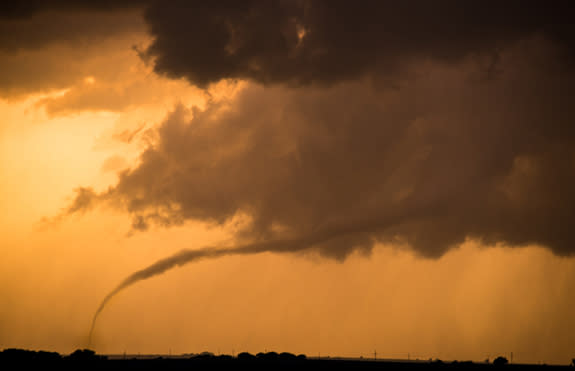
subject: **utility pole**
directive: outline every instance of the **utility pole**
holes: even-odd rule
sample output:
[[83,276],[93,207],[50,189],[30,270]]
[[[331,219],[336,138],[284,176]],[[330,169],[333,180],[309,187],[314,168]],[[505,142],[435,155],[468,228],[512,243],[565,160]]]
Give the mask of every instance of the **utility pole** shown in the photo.
[[374,360],[377,360],[377,353],[375,349],[374,352]]

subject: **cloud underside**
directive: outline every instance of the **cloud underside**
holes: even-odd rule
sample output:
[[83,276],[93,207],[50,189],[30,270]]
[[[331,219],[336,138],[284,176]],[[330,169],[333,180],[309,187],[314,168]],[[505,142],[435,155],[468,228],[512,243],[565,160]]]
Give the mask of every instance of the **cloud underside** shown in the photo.
[[356,6],[341,0],[290,1],[249,0],[240,2],[227,0],[205,2],[176,0],[169,1],[137,0],[75,2],[67,0],[36,1],[0,4],[0,67],[0,94],[39,91],[69,87],[71,78],[65,79],[64,74],[77,75],[77,61],[83,59],[79,52],[58,64],[53,58],[40,54],[43,49],[64,46],[77,50],[89,48],[106,40],[127,39],[129,34],[146,29],[153,42],[148,47],[139,49],[140,56],[151,63],[158,74],[174,78],[185,78],[195,85],[204,87],[225,79],[246,79],[269,85],[278,83],[294,86],[314,84],[329,85],[342,81],[351,81],[368,75],[394,79],[406,63],[428,59],[449,63],[458,63],[471,55],[491,55],[496,62],[499,51],[521,40],[540,37],[562,47],[562,58],[573,61],[575,46],[574,8],[569,0],[554,2],[553,6],[542,6],[539,2],[519,1],[468,3],[452,0],[443,0],[431,2],[364,1]]
[[[0,93],[8,94],[48,87],[49,82],[18,71],[38,71],[36,62],[18,63],[20,55],[39,53],[47,47],[81,45],[84,40],[97,42],[142,30],[141,13],[152,43],[136,51],[161,76],[182,79],[202,88],[224,80],[246,80],[248,86],[230,101],[213,101],[203,111],[183,105],[171,112],[157,130],[157,141],[143,152],[136,167],[120,173],[118,183],[101,193],[85,187],[65,213],[81,212],[103,202],[131,213],[135,230],[147,230],[151,225],[170,226],[194,220],[223,225],[237,218],[242,220],[236,234],[238,245],[260,241],[307,241],[328,256],[343,257],[355,248],[368,249],[377,241],[407,243],[422,256],[438,256],[467,238],[512,245],[541,244],[564,256],[575,252],[570,222],[575,215],[574,90],[575,27],[572,1],[555,1],[552,7],[524,1],[467,3],[451,0],[429,2],[365,1],[353,6],[347,1],[227,1],[195,2],[174,0],[109,2],[79,6],[67,1],[55,1],[51,7],[39,1],[26,8],[0,9],[0,28],[12,32],[12,37],[0,37],[0,65],[12,65],[13,72],[0,74]],[[44,102],[52,114],[72,109],[121,109],[136,102],[137,83],[123,95],[106,95],[106,84],[93,84]],[[69,85],[54,60],[45,60],[46,71],[56,70],[61,87]],[[84,74],[71,63],[69,69],[76,80]]]
[[457,62],[470,55],[485,53],[493,54],[513,43],[538,35],[563,47],[568,58],[572,58],[575,51],[575,27],[572,21],[575,10],[571,1],[557,1],[547,7],[536,1],[498,1],[464,2],[453,0],[443,0],[430,2],[412,1],[403,2],[374,0],[353,4],[344,0],[284,1],[255,0],[238,2],[231,0],[192,3],[185,0],[173,0],[168,7],[161,1],[152,2],[145,10],[145,18],[154,41],[144,54],[155,60],[155,71],[170,77],[184,77],[194,84],[202,86],[228,78],[248,79],[265,84],[283,83],[294,86],[312,84],[329,85],[339,81],[355,79],[367,75],[395,75],[404,63],[425,58],[446,62]]
[[120,174],[118,183],[102,194],[83,187],[70,211],[77,212],[105,202],[130,212],[135,230],[147,230],[151,225],[168,226],[195,220],[224,225],[240,215],[246,219],[235,236],[240,241],[305,240],[326,255],[342,258],[354,249],[370,249],[376,241],[409,244],[419,255],[436,257],[470,237],[488,244],[503,243],[514,246],[537,244],[549,247],[555,254],[570,255],[575,251],[572,223],[575,207],[575,172],[573,84],[575,76],[572,70],[557,62],[558,49],[538,38],[511,46],[500,53],[495,77],[478,58],[468,58],[455,65],[423,61],[410,64],[390,89],[369,78],[327,86],[298,87],[248,85],[231,101],[213,102],[204,111],[179,105],[157,129],[157,142],[143,152],[137,166]]

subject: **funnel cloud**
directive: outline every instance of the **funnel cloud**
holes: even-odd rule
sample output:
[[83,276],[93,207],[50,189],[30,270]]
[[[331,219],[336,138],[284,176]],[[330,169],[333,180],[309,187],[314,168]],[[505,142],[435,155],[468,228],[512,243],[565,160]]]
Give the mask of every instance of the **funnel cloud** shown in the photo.
[[378,223],[380,227],[384,226],[382,218],[370,220],[359,220],[344,226],[339,225],[327,226],[311,235],[297,239],[256,242],[230,248],[220,247],[208,247],[197,250],[185,249],[165,258],[159,260],[145,268],[134,272],[122,281],[118,286],[105,296],[94,315],[89,335],[90,344],[97,320],[100,314],[105,308],[111,299],[124,290],[139,282],[162,274],[172,269],[206,258],[217,258],[229,255],[247,255],[268,252],[295,252],[310,248],[335,238],[357,234],[376,227],[373,223]]

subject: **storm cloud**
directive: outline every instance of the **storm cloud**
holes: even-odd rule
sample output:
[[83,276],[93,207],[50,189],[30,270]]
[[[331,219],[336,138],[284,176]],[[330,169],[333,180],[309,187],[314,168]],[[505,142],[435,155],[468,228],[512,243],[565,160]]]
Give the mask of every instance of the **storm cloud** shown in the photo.
[[[125,34],[142,28],[141,6],[142,2],[134,1],[101,2],[36,1],[28,2],[7,2],[0,6],[0,53],[12,54],[24,50],[32,50],[56,44],[89,45],[107,38],[120,37]],[[37,65],[40,69],[43,61],[37,61]]]
[[19,98],[36,93],[44,93],[64,89],[68,89],[88,76],[99,73],[109,80],[117,75],[115,71],[106,74],[105,70],[117,69],[122,62],[117,60],[117,55],[110,56],[111,51],[117,54],[120,48],[130,51],[130,47],[145,36],[146,25],[142,17],[142,9],[136,1],[101,2],[39,1],[3,2],[0,6],[0,98]]
[[317,235],[331,235],[309,245],[329,256],[343,258],[355,248],[370,250],[375,242],[405,243],[422,256],[436,257],[470,237],[486,244],[504,243],[513,246],[539,244],[548,247],[558,255],[571,255],[575,250],[571,224],[575,210],[575,184],[574,71],[559,60],[562,50],[537,37],[506,49],[501,53],[495,78],[479,59],[470,57],[455,66],[427,61],[412,64],[393,88],[383,87],[368,78],[327,87],[267,87],[250,83],[232,100],[212,103],[204,111],[179,105],[157,129],[157,142],[143,152],[137,166],[120,174],[118,184],[101,193],[81,192],[82,204],[108,203],[132,213],[134,230],[145,230],[152,225],[171,226],[194,220],[223,225],[239,215],[248,220],[236,235],[238,243],[293,239]]
[[[358,5],[352,5],[347,1],[304,1],[275,1],[253,0],[240,2],[224,0],[206,2],[173,0],[167,1],[139,0],[74,2],[75,1],[26,1],[0,5],[0,62],[11,74],[0,74],[0,89],[11,92],[45,90],[54,79],[54,89],[67,87],[58,76],[52,78],[55,63],[40,54],[22,58],[19,54],[55,46],[88,47],[104,40],[121,39],[146,28],[152,41],[148,47],[139,46],[138,53],[145,61],[151,63],[158,74],[173,78],[185,78],[194,85],[206,87],[223,79],[247,79],[267,85],[278,83],[294,86],[314,84],[325,85],[371,76],[391,83],[409,64],[426,59],[455,64],[470,56],[490,56],[491,70],[495,73],[500,51],[515,43],[540,36],[563,50],[560,58],[573,62],[575,43],[574,8],[571,1],[558,1],[548,4],[538,1],[499,1],[467,2],[444,0],[432,2],[363,1]],[[65,64],[75,66],[75,62],[69,59]]]
[[569,0],[546,3],[539,1],[480,1],[464,2],[453,0],[443,0],[430,2],[414,1],[364,1],[352,5],[349,1],[331,0],[297,1],[268,1],[264,0],[196,2],[174,0],[169,2],[155,1],[146,8],[145,17],[154,41],[144,54],[155,61],[155,71],[171,77],[184,77],[201,87],[226,78],[249,79],[265,84],[284,83],[289,85],[326,84],[358,78],[367,75],[393,75],[406,63],[425,58],[451,63],[470,55],[483,54],[497,55],[500,50],[518,41],[539,35],[564,47],[566,55],[571,59],[575,48],[574,6]]

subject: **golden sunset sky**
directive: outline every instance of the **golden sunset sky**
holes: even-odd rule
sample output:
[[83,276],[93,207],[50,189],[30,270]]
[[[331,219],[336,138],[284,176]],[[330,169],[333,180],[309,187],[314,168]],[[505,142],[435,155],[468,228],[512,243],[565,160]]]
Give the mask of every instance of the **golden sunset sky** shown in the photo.
[[[344,1],[214,3],[134,1],[81,3],[56,1],[0,7],[0,347],[50,350],[65,353],[88,346],[100,353],[231,353],[270,351],[357,357],[406,358],[483,361],[513,352],[513,362],[568,364],[575,355],[575,235],[575,105],[575,34],[567,1],[545,9],[530,4],[519,11],[512,5],[463,5],[447,1],[407,9],[388,1],[367,2],[360,7]],[[98,317],[90,344],[88,337],[94,314],[106,295],[131,274],[183,250],[206,248],[238,250],[223,256],[190,261],[133,284],[113,297]]]

